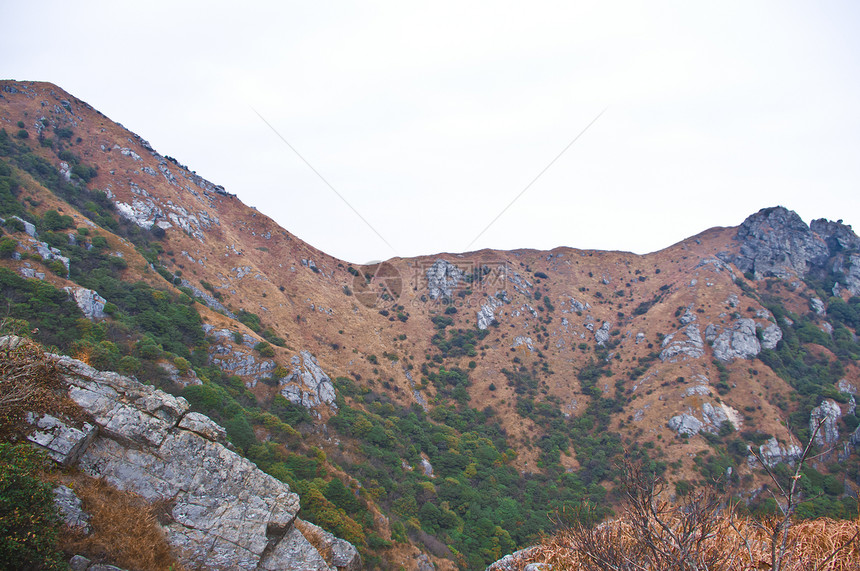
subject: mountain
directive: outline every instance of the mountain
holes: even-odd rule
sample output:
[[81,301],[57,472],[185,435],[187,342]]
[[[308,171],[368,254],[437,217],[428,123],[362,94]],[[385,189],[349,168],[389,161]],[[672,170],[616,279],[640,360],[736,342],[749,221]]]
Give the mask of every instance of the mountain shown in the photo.
[[98,369],[120,372],[187,400],[191,408],[222,424],[234,447],[301,497],[301,517],[357,545],[368,568],[481,568],[554,528],[549,516],[566,506],[590,502],[604,518],[618,501],[619,461],[625,455],[646,463],[672,483],[678,496],[697,486],[712,485],[741,498],[754,514],[774,509],[757,490],[768,480],[746,451],[752,445],[776,467],[796,461],[797,447],[811,437],[810,419],[827,419],[816,439],[823,456],[804,471],[806,490],[805,516],[848,516],[855,510],[844,489],[860,477],[856,444],[860,303],[860,240],[847,224],[819,219],[808,225],[784,206],[760,210],[737,227],[713,228],[650,255],[574,249],[483,251],[394,259],[372,266],[351,265],[317,250],[223,188],[203,178],[51,83],[0,81],[0,210],[4,233],[0,243],[0,283],[9,302],[7,324]]

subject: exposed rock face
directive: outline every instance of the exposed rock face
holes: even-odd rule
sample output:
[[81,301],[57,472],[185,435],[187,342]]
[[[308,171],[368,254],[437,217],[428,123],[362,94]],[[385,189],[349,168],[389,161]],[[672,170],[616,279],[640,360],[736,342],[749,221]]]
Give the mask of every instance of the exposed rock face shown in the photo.
[[513,345],[512,343],[512,348],[516,348],[523,345],[527,347],[529,351],[533,352],[534,350],[533,340],[529,337],[523,336],[517,336],[514,340]]
[[356,548],[350,543],[336,537],[332,534],[313,524],[302,520],[298,520],[298,527],[304,536],[312,536],[315,541],[315,547],[319,552],[331,552],[330,563],[340,571],[359,571],[361,560]]
[[750,359],[756,356],[761,350],[761,345],[756,335],[756,325],[754,320],[747,318],[742,318],[735,321],[730,329],[724,330],[718,334],[713,343],[714,356],[719,360],[729,362],[737,358]]
[[[794,444],[790,444],[784,447],[780,446],[776,438],[773,437],[764,444],[759,447],[759,453],[765,464],[769,467],[773,467],[780,463],[785,463],[792,465],[802,457],[802,451],[800,447]],[[759,464],[752,453],[747,459],[749,465],[753,467]]]
[[494,297],[488,297],[486,301],[482,304],[481,308],[477,313],[477,325],[478,329],[485,330],[492,324],[495,319],[494,309],[502,305],[502,302]]
[[[584,304],[572,297],[567,296],[570,304],[570,311],[575,312],[582,312],[587,310],[591,308],[590,304],[586,303]],[[564,313],[568,313],[568,310],[563,309],[562,312]],[[562,300],[562,305],[564,305],[564,300]]]
[[598,330],[594,332],[595,338],[598,345],[602,345],[608,341],[610,337],[611,322],[604,322]]
[[529,547],[507,555],[488,566],[486,571],[512,571],[520,569],[523,567],[523,561],[530,555],[534,548],[535,547]]
[[823,273],[831,271],[844,276],[844,284],[853,296],[860,294],[860,254],[852,253],[860,249],[860,240],[849,225],[823,219],[815,220],[807,227],[797,214],[782,207],[764,209],[746,219],[739,228],[736,239],[742,242],[739,255],[719,254],[725,261],[733,262],[743,271],[752,271],[757,277],[772,276],[784,278],[794,275],[803,277],[812,271]]
[[860,239],[853,231],[851,226],[836,222],[826,220],[822,219],[813,220],[810,224],[810,229],[817,234],[823,239],[831,251],[855,250],[860,248]]
[[694,416],[686,413],[672,417],[668,422],[668,427],[679,434],[682,435],[692,436],[697,434],[704,427],[703,423]]
[[430,463],[428,459],[422,457],[421,462],[422,469],[424,474],[429,477],[433,477],[434,471],[432,464]]
[[35,430],[27,436],[27,439],[43,448],[49,456],[60,464],[67,465],[75,463],[86,448],[96,436],[98,430],[92,424],[84,423],[79,427],[69,426],[57,417],[47,414],[38,419],[33,415],[28,415],[30,423],[35,425]]
[[715,407],[711,403],[707,402],[702,405],[703,421],[706,427],[713,431],[719,430],[723,423],[729,420],[725,411],[719,406]]
[[94,290],[78,287],[65,287],[64,290],[68,292],[74,299],[86,318],[92,320],[105,318],[104,309],[107,300],[102,297]]
[[780,341],[782,340],[783,336],[782,330],[776,324],[772,324],[765,328],[764,328],[762,332],[761,347],[764,349],[775,349]]
[[738,229],[737,238],[741,243],[740,253],[730,260],[744,272],[750,271],[760,276],[773,276],[784,278],[794,275],[804,276],[812,267],[826,263],[829,253],[826,242],[817,236],[796,213],[783,207],[764,208],[747,218]]
[[209,361],[226,372],[237,375],[252,378],[248,383],[252,386],[258,381],[272,373],[276,366],[275,360],[269,359],[262,359],[255,356],[252,349],[258,341],[254,338],[246,335],[242,338],[242,344],[237,347],[232,344],[234,333],[227,329],[216,330],[210,325],[205,325],[203,328],[206,333],[211,335],[220,342],[211,345],[209,351]]
[[[704,402],[701,406],[701,421],[696,417],[692,409],[685,413],[672,417],[667,424],[670,429],[681,435],[692,436],[701,432],[717,433],[725,422],[729,422],[737,428],[740,424],[739,415],[734,409],[722,403],[714,404],[710,402]],[[684,393],[684,396],[710,396],[710,389],[706,384],[688,388]]]
[[680,322],[685,325],[689,324],[697,320],[697,316],[693,312],[691,307],[687,307],[684,313],[680,318]]
[[291,402],[312,409],[321,404],[327,404],[334,412],[338,409],[335,403],[336,392],[330,377],[323,371],[312,354],[305,350],[298,355],[293,356],[291,360],[292,370],[291,374],[280,381],[281,388],[280,393]]
[[426,270],[426,275],[428,282],[429,295],[430,299],[437,299],[441,297],[450,297],[464,276],[463,272],[453,264],[443,259],[438,259],[433,265]]
[[818,315],[825,315],[826,309],[824,303],[821,299],[817,297],[810,298],[810,308]]
[[180,281],[182,286],[191,289],[195,297],[202,299],[207,306],[216,311],[222,312],[229,317],[235,318],[235,315],[231,312],[213,296],[208,292],[200,289],[184,278]]
[[846,281],[846,285],[852,295],[860,295],[860,254],[851,254],[849,257],[849,267],[847,268]]
[[[669,335],[665,337],[662,344],[663,348],[659,356],[662,361],[673,363],[688,359],[696,359],[704,356],[704,346],[699,327],[696,323],[691,323],[680,331]],[[678,335],[683,332],[684,336]]]
[[821,422],[820,428],[815,435],[815,443],[820,446],[827,445],[832,445],[838,442],[839,438],[839,433],[837,423],[842,414],[840,408],[836,402],[830,399],[826,399],[817,407],[812,410],[810,414],[809,426],[811,434]]
[[[204,415],[188,412],[188,402],[114,373],[100,372],[79,361],[63,356],[52,356],[68,387],[69,395],[95,423],[76,428],[73,421],[46,416],[34,421],[37,429],[31,440],[60,462],[77,465],[84,473],[104,479],[117,488],[132,491],[150,500],[170,500],[172,521],[165,526],[166,536],[185,567],[213,569],[332,570],[335,566],[348,569],[361,568],[357,551],[346,542],[327,536],[331,548],[328,561],[308,541],[294,523],[299,507],[299,499],[286,484],[260,471],[254,464],[227,448],[224,429]],[[72,445],[56,445],[61,438]],[[8,337],[0,345],[13,345]]]
[[72,489],[64,485],[60,485],[53,490],[54,498],[54,503],[57,507],[64,522],[68,527],[78,528],[86,534],[90,534],[90,515],[83,511],[82,506],[82,502],[77,496]]

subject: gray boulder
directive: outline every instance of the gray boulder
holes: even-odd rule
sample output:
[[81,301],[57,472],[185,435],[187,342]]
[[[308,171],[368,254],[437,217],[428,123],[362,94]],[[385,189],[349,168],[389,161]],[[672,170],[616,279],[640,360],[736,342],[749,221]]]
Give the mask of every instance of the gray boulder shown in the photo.
[[86,448],[95,437],[97,433],[97,428],[89,423],[83,423],[78,427],[73,426],[71,422],[64,421],[50,414],[46,414],[39,418],[29,413],[28,420],[35,425],[34,429],[27,437],[31,442],[43,448],[52,459],[61,464],[67,466],[75,463]]
[[331,378],[321,369],[314,356],[309,352],[304,350],[291,358],[292,372],[287,376],[280,380],[280,392],[289,401],[302,406],[308,409],[312,409],[322,404],[328,405],[332,411],[336,411],[338,407],[335,403],[336,393]]
[[668,422],[668,427],[680,435],[692,436],[697,434],[704,428],[704,424],[694,416],[685,413],[672,417]]
[[826,311],[825,303],[818,297],[814,297],[810,299],[809,305],[811,309],[818,315],[824,315]]
[[713,343],[714,356],[719,360],[729,362],[737,358],[750,359],[756,356],[761,350],[761,345],[756,335],[756,325],[754,320],[747,318],[742,318],[735,321],[730,329],[723,330],[715,339]]
[[684,312],[679,319],[682,324],[686,325],[691,323],[697,320],[697,316],[692,310],[692,306],[688,306]]
[[[793,466],[802,456],[802,450],[799,446],[792,444],[787,445],[784,447],[780,446],[776,438],[772,437],[765,443],[759,447],[759,453],[765,464],[769,467],[773,467],[780,463],[786,463]],[[750,454],[747,459],[748,463],[751,467],[755,467],[758,463],[754,455]]]
[[710,432],[718,432],[724,422],[729,420],[727,415],[721,406],[715,406],[709,402],[705,402],[702,406],[702,413],[704,428]]
[[53,489],[54,499],[54,503],[58,510],[65,524],[70,527],[79,529],[88,535],[91,530],[89,522],[91,516],[82,509],[82,501],[77,496],[72,489],[64,485],[60,485]]
[[836,444],[839,440],[838,421],[842,415],[841,409],[836,402],[830,399],[826,399],[817,407],[812,410],[810,414],[809,427],[811,434],[820,424],[820,428],[815,435],[815,443],[820,446]]
[[86,317],[91,320],[102,319],[105,317],[104,309],[107,300],[101,296],[95,291],[90,289],[78,287],[66,287],[63,289],[72,296],[78,306]]
[[762,330],[761,348],[766,349],[775,349],[784,336],[781,329],[777,324],[772,324]]

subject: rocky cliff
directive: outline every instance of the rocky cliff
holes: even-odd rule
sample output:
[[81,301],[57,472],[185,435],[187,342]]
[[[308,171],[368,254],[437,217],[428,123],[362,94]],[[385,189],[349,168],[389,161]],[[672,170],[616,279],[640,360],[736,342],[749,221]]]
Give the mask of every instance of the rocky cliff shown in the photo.
[[736,239],[740,246],[738,254],[722,253],[722,258],[733,263],[744,272],[749,272],[758,277],[772,276],[784,279],[832,273],[838,277],[837,282],[845,285],[852,295],[860,295],[860,241],[850,226],[843,224],[841,220],[836,222],[823,219],[814,220],[808,227],[795,212],[780,206],[763,209],[747,218],[737,230]]
[[[64,466],[75,466],[87,474],[103,479],[120,490],[132,491],[148,500],[168,502],[170,522],[162,527],[179,560],[189,568],[267,570],[356,570],[362,565],[355,547],[297,518],[299,499],[286,484],[264,473],[228,446],[224,429],[204,415],[190,411],[186,401],[116,373],[98,371],[76,359],[59,355],[48,355],[60,373],[70,398],[82,409],[87,421],[75,420],[64,415],[29,415],[33,427],[27,438]],[[0,340],[0,348],[11,349],[24,342],[21,338],[5,337]],[[315,544],[307,539],[302,531],[309,532]]]

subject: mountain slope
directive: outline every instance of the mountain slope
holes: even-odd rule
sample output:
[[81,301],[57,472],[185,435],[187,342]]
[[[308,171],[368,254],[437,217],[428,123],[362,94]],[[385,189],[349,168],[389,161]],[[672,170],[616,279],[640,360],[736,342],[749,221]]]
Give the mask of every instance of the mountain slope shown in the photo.
[[[787,208],[763,209],[736,228],[714,228],[650,255],[572,249],[491,251],[392,259],[373,267],[352,266],[314,249],[232,195],[151,148],[148,143],[55,86],[43,83],[1,82],[0,117],[6,137],[1,142],[8,186],[2,210],[11,255],[1,265],[58,286],[93,290],[106,301],[107,319],[54,334],[33,308],[18,312],[64,350],[185,395],[194,407],[213,416],[257,464],[297,488],[313,520],[334,532],[333,508],[342,509],[354,526],[339,530],[370,553],[369,564],[419,566],[419,552],[475,569],[548,529],[546,514],[571,502],[591,501],[608,510],[617,477],[616,461],[623,452],[645,458],[683,489],[715,480],[732,493],[748,494],[764,481],[747,460],[746,445],[763,446],[775,461],[791,459],[791,441],[808,437],[810,414],[834,416],[822,446],[839,446],[842,467],[822,462],[809,477],[811,491],[820,477],[845,482],[857,479],[853,394],[860,382],[856,364],[860,243],[849,225],[821,220],[808,226]],[[809,511],[813,513],[848,513],[837,486]],[[336,480],[359,491],[359,508],[329,489]],[[35,225],[33,239],[12,216]],[[24,285],[6,285],[19,296]]]

